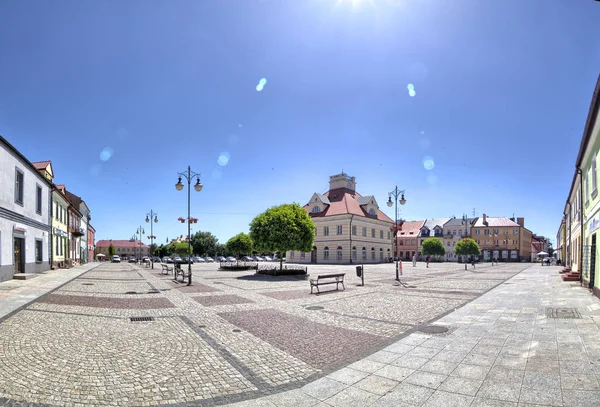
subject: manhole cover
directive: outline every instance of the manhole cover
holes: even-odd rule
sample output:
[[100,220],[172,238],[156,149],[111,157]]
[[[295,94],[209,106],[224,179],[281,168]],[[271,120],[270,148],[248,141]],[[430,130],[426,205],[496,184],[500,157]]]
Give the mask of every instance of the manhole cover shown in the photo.
[[95,284],[92,283],[82,283],[82,285],[91,286]]
[[243,332],[239,329],[233,329],[233,332],[240,333],[238,332]]
[[546,317],[556,319],[580,319],[581,316],[578,310],[574,308],[546,308]]
[[421,332],[429,334],[437,334],[444,333],[448,331],[448,328],[443,326],[429,325],[431,326],[427,326],[420,329]]
[[322,310],[325,308],[321,306],[309,306],[305,308],[308,310]]

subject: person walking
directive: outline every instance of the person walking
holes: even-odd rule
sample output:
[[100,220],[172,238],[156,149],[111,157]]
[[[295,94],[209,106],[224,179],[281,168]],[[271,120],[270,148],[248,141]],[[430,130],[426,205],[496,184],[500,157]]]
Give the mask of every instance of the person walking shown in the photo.
[[413,254],[412,259],[413,268],[414,267],[416,267],[416,255]]
[[426,259],[427,268],[429,268],[430,256],[427,256]]

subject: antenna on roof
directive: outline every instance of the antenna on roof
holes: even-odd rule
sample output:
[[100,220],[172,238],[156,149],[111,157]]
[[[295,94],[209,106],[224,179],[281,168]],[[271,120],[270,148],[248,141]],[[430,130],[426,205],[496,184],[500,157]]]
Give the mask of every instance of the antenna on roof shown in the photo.
[[474,218],[476,214],[475,209],[474,207],[473,209],[473,216]]

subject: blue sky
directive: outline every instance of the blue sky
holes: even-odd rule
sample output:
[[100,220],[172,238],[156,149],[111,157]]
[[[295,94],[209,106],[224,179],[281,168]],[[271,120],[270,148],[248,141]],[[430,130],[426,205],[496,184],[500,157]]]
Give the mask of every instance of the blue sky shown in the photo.
[[[327,191],[329,177],[342,171],[357,178],[358,193],[374,195],[386,213],[393,217],[393,211],[384,204],[395,185],[406,190],[407,202],[400,215],[409,220],[467,214],[525,217],[525,225],[534,232],[555,237],[573,174],[574,163],[600,65],[600,3],[592,1],[463,0],[454,2],[431,0],[346,0],[62,1],[44,2],[25,0],[0,2],[0,51],[0,133],[32,161],[52,160],[57,182],[84,198],[90,207],[98,239],[129,239],[151,209],[160,214],[154,232],[159,242],[186,233],[186,227],[176,220],[187,213],[187,195],[174,189],[178,174],[188,167],[202,174],[203,192],[192,191],[192,215],[200,219],[192,230],[211,230],[222,242],[247,229],[253,217],[268,207],[286,202],[306,203],[313,192]],[[268,81],[261,92],[255,89],[262,77]]]

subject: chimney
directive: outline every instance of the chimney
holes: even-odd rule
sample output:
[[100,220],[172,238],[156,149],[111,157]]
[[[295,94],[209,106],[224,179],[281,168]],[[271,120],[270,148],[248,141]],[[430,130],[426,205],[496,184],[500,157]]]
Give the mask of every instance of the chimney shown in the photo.
[[517,219],[516,223],[520,225],[522,227],[524,227],[524,218],[522,217],[517,217]]
[[487,225],[487,216],[484,212],[483,217],[483,224],[486,225]]

